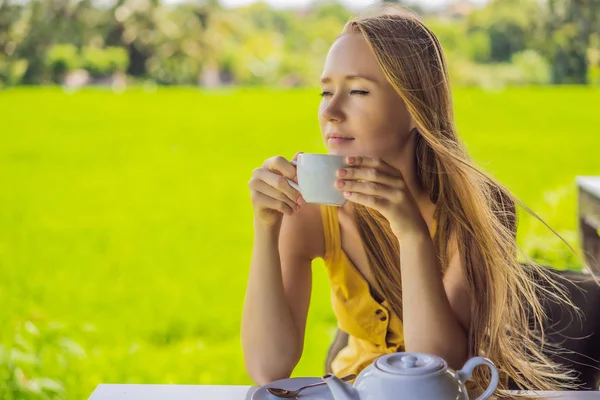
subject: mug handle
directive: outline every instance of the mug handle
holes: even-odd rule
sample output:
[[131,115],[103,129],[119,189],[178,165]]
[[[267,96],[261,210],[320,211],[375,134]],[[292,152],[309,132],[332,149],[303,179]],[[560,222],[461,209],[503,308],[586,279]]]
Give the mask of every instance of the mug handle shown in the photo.
[[486,400],[493,394],[497,387],[499,382],[499,375],[497,370],[493,362],[483,357],[474,357],[467,361],[462,369],[456,373],[458,378],[464,385],[468,379],[470,379],[473,371],[476,366],[482,365],[486,365],[490,368],[492,375],[490,383],[487,388],[482,395],[475,400]]
[[[291,186],[298,191],[301,192],[300,189],[299,185],[295,183],[295,182],[291,180],[286,178],[286,179],[290,185]],[[297,164],[296,160],[291,160],[290,163],[295,166],[297,166]]]

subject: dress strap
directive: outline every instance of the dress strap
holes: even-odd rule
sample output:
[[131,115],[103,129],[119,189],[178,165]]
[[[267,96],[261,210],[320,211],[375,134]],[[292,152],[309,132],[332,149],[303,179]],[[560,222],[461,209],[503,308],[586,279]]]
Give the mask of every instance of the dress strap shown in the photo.
[[435,236],[437,232],[437,221],[434,217],[430,230],[430,235],[432,238],[435,237]]
[[324,231],[325,241],[325,255],[324,259],[328,260],[333,258],[341,247],[339,224],[338,218],[337,207],[326,205],[320,205]]

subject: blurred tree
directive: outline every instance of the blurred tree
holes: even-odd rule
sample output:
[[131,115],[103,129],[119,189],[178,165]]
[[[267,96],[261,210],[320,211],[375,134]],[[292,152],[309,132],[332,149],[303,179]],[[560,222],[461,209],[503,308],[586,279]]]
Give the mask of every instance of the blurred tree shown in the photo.
[[81,63],[77,48],[71,44],[63,44],[59,45],[55,45],[49,49],[47,56],[47,63],[50,69],[51,76],[54,83],[61,83],[64,79],[67,73],[76,69],[80,66]]
[[489,39],[489,60],[481,61],[502,62],[509,62],[514,54],[532,46],[543,25],[543,21],[539,17],[542,11],[540,3],[534,0],[491,0],[485,7],[470,14],[467,22],[469,35],[475,32],[485,32]]
[[[470,44],[465,40],[467,37],[466,25],[455,22],[457,21],[444,18],[433,17],[425,20],[425,24],[432,30],[442,45],[445,52],[448,53],[457,53],[464,57],[468,56]],[[486,33],[480,33],[484,35]]]
[[[59,82],[66,72],[82,66],[94,76],[104,76],[126,68],[129,75],[143,79],[149,78],[163,84],[195,84],[218,85],[222,83],[257,84],[314,84],[318,79],[327,51],[352,13],[336,0],[317,0],[304,10],[279,10],[260,2],[236,9],[225,9],[215,0],[192,0],[174,3],[161,0],[0,0],[0,86],[22,83],[33,84]],[[551,60],[553,82],[579,83],[598,79],[600,65],[600,27],[600,0],[490,0],[486,6],[475,11],[465,20],[425,14],[426,24],[436,33],[443,45],[451,68],[467,70],[467,64],[505,63],[510,74],[522,76],[517,70],[527,70],[527,74],[540,73],[539,79],[526,78],[530,81],[546,82],[544,58]],[[408,0],[395,3],[409,4],[411,9],[421,11]],[[519,66],[515,69],[508,66],[517,61]]]
[[158,19],[165,18],[165,11],[160,5],[158,0],[118,0],[114,6],[110,9],[111,19],[108,23],[109,32],[106,33],[110,40],[109,44],[114,45],[123,44],[128,52],[130,62],[127,72],[134,76],[144,76],[147,71],[147,62],[155,51],[158,43],[160,43],[160,36],[163,32],[158,25]]
[[597,32],[591,36],[589,54],[589,63],[588,82],[596,85],[600,85],[600,32]]
[[313,3],[312,18],[318,20],[326,18],[332,18],[337,20],[341,23],[345,23],[353,15],[346,7],[341,4],[337,2],[327,1],[320,1],[322,2]]
[[405,6],[416,13],[420,15],[422,15],[426,14],[424,9],[422,8],[420,4],[413,0],[381,0],[382,3],[386,3],[399,4]]
[[94,78],[106,77],[118,72],[124,72],[127,68],[129,61],[127,53],[123,48],[115,47],[100,48],[93,46],[86,46],[82,52],[82,62],[84,67],[90,74]]
[[[252,30],[252,26],[237,13],[232,13],[220,7],[213,6],[208,18],[206,19],[201,44],[201,50],[203,55],[202,72],[204,83],[210,84],[206,81],[207,77],[214,76],[214,84],[229,83],[233,82],[237,50],[240,44],[244,42],[245,33]],[[279,18],[280,30],[285,31],[287,25],[283,20]]]
[[600,33],[600,0],[548,0],[548,14],[546,50],[553,62],[553,68],[552,79],[554,83],[586,84],[588,80],[588,71],[589,63],[588,56],[592,35]]
[[23,7],[18,4],[11,3],[7,1],[0,1],[0,88],[6,85],[10,85],[18,83],[26,71],[28,63],[26,59],[20,58],[15,53],[18,46],[21,42],[26,34],[23,28],[19,23],[23,18]]
[[66,7],[66,3],[58,0],[33,0],[26,5],[28,6],[22,8],[18,19],[13,26],[16,39],[13,43],[15,43],[14,58],[22,58],[27,60],[28,64],[23,77],[23,82],[29,84],[45,83],[48,79],[48,72],[45,61],[46,53],[51,46],[57,32],[56,23],[62,15],[66,15],[69,11]]

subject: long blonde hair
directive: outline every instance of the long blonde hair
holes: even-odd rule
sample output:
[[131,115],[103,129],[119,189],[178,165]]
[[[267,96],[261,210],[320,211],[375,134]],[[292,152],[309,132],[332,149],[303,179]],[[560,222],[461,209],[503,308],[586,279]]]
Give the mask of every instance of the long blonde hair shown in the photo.
[[[539,295],[544,294],[571,306],[563,286],[550,279],[544,268],[534,263],[521,264],[518,260],[518,247],[516,243],[516,203],[520,204],[529,212],[509,191],[473,163],[456,132],[446,63],[439,40],[412,12],[400,6],[384,5],[367,14],[355,17],[346,23],[342,34],[360,33],[364,36],[386,77],[404,101],[416,125],[416,154],[418,179],[436,205],[435,216],[438,228],[433,241],[443,273],[447,268],[450,256],[447,247],[452,235],[456,239],[464,267],[470,295],[472,320],[468,335],[469,356],[484,355],[495,362],[501,375],[501,387],[506,388],[509,377],[522,389],[549,390],[568,389],[574,387],[572,372],[563,369],[545,356],[542,347],[545,343],[542,324],[545,318]],[[377,286],[397,314],[402,316],[402,296],[399,257],[399,245],[386,220],[377,211],[356,205],[353,212]],[[489,372],[484,368],[475,370],[474,382],[478,391],[488,382]]]

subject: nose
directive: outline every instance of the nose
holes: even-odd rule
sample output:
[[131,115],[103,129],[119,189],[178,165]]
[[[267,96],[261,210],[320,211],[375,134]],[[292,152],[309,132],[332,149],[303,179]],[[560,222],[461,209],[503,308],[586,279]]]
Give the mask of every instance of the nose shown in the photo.
[[342,122],[345,118],[344,112],[342,111],[340,103],[337,99],[333,98],[333,99],[329,100],[326,104],[322,105],[321,111],[321,115],[323,119],[329,122]]

